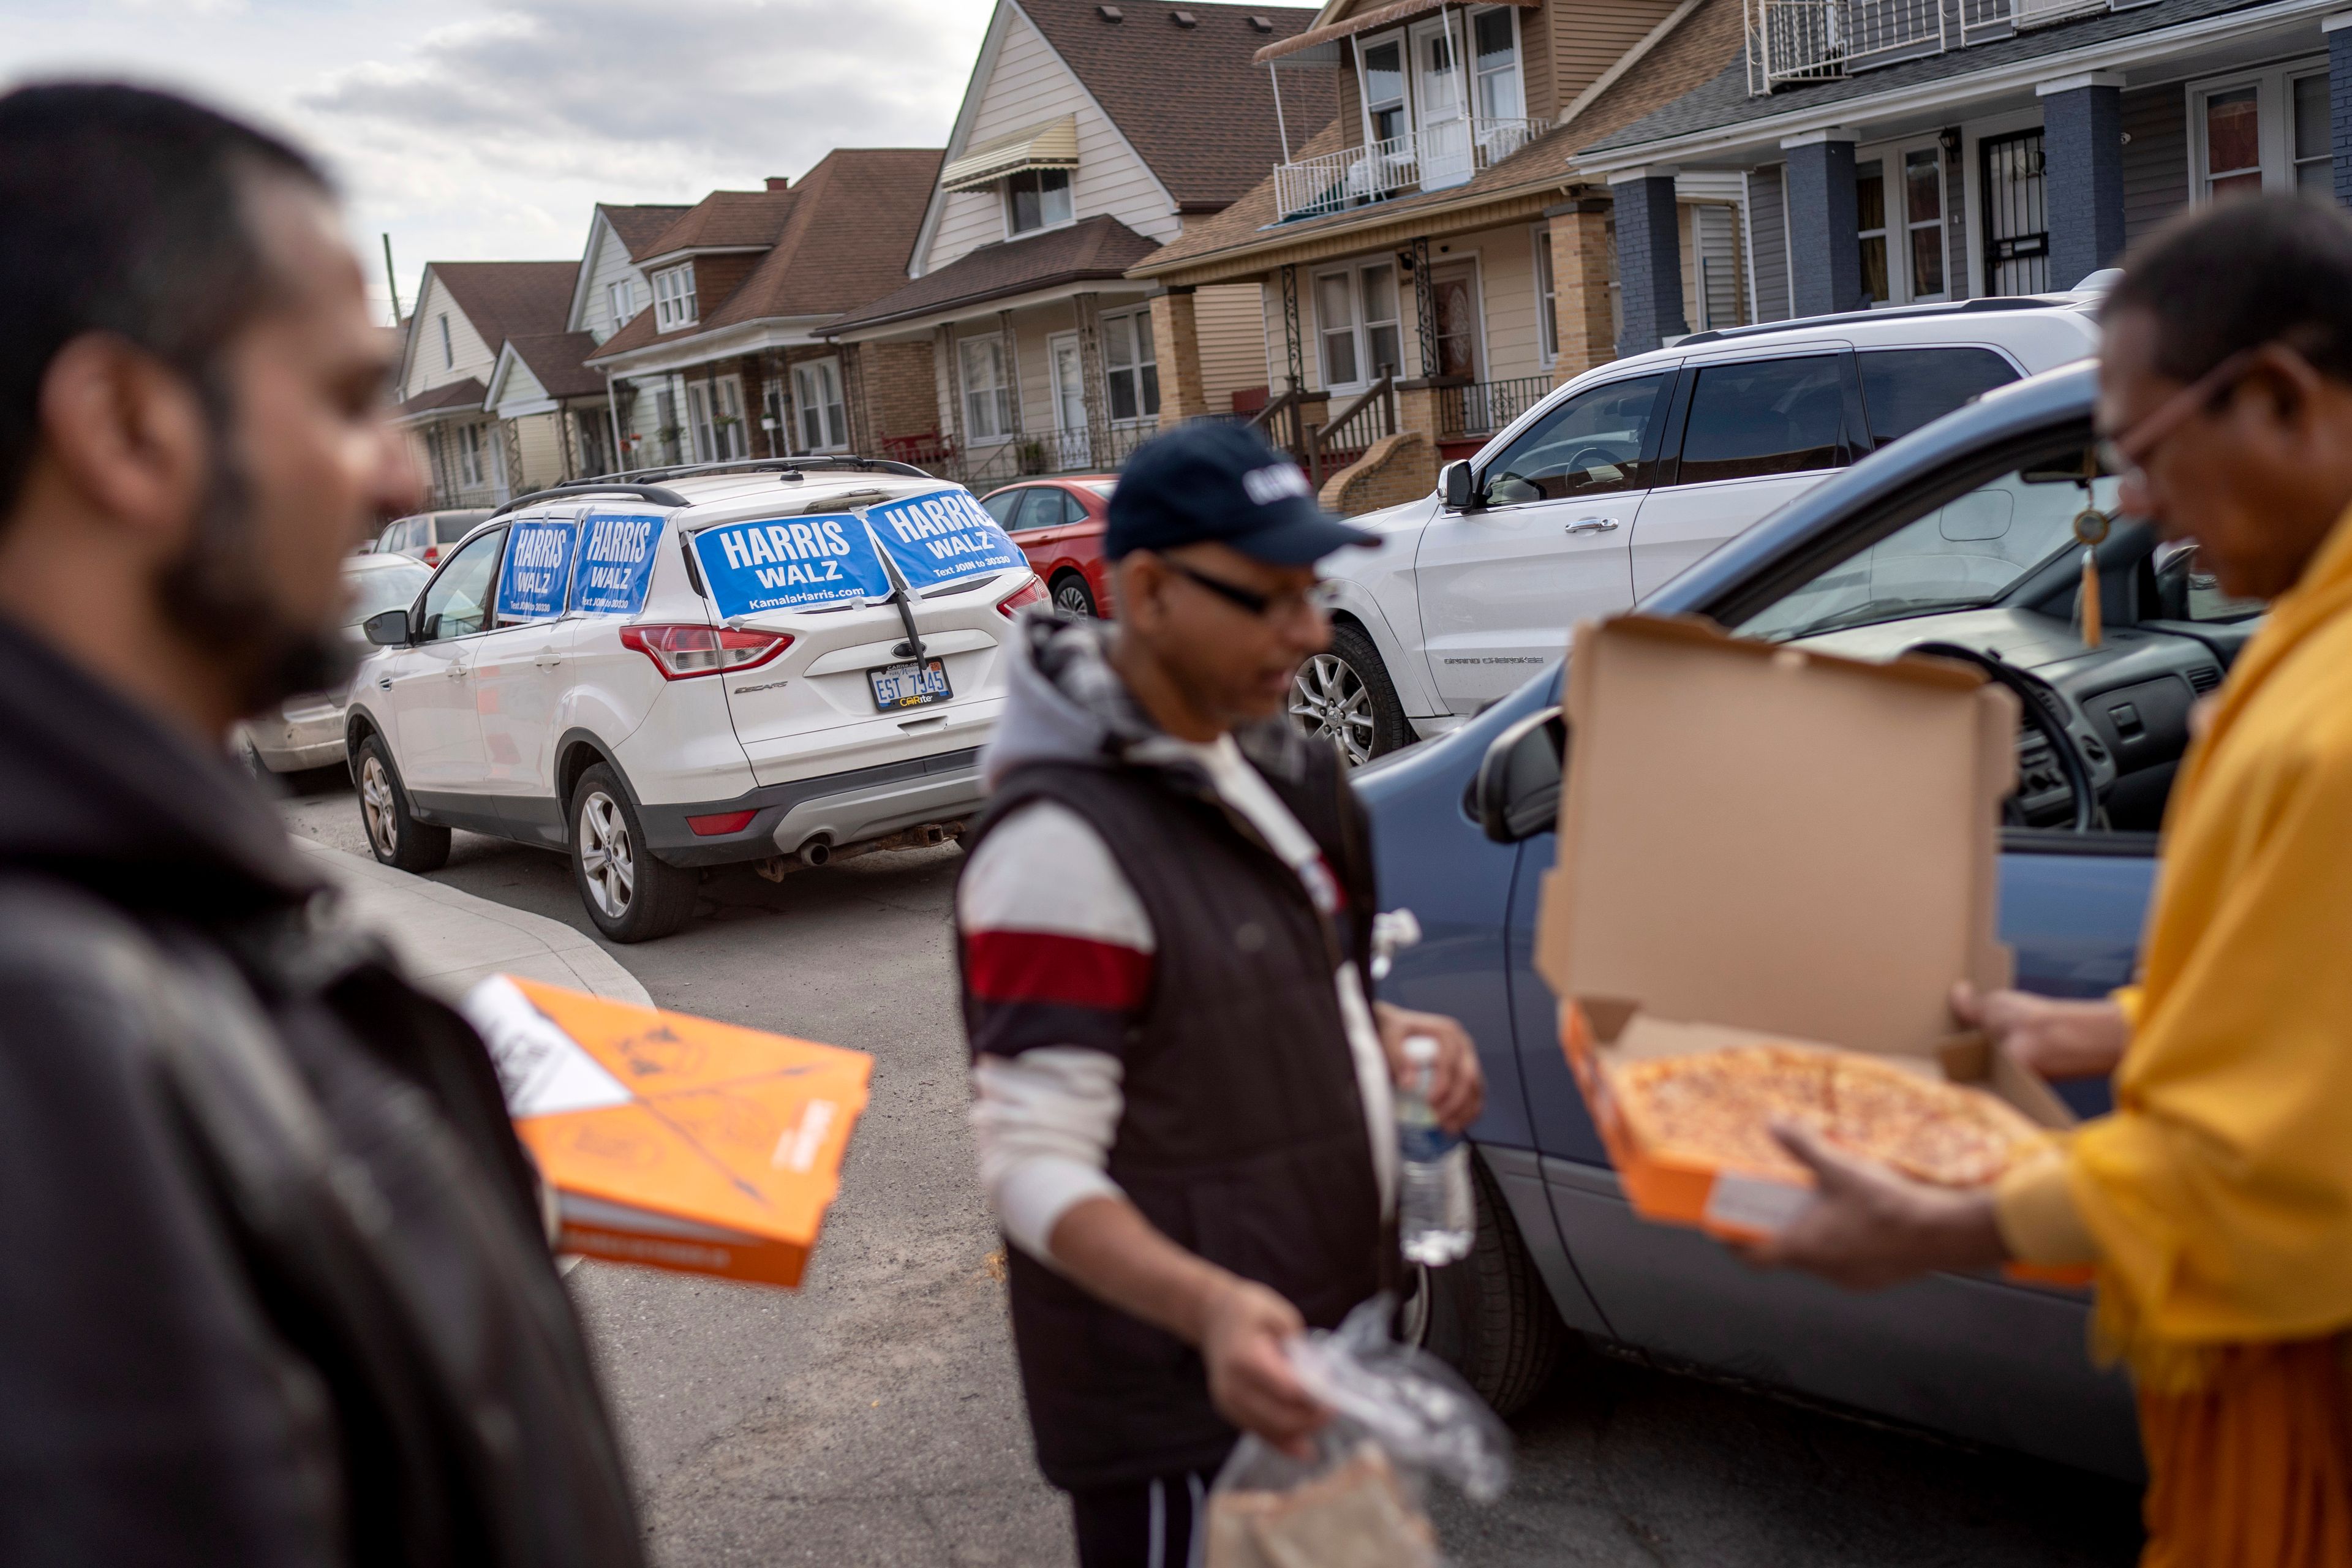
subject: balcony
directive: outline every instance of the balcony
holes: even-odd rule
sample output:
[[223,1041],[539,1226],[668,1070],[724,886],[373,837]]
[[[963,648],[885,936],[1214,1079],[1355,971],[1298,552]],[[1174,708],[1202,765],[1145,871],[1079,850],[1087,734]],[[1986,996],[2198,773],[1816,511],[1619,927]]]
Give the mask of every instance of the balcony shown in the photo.
[[1322,216],[1415,193],[1441,190],[1465,184],[1483,169],[1509,157],[1550,128],[1548,121],[1477,119],[1456,119],[1423,128],[1421,132],[1276,166],[1276,195],[1282,222]]
[[2128,10],[2154,0],[1745,0],[1750,93],[1760,96],[1779,88],[1846,77],[1855,71],[2009,37],[2018,32],[2099,12]]

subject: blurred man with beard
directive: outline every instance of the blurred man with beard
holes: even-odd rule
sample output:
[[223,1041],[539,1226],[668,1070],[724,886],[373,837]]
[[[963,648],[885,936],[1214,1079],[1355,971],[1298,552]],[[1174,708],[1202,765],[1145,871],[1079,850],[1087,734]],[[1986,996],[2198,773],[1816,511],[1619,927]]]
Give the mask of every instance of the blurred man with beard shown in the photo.
[[461,1019],[410,988],[374,945],[314,916],[317,882],[220,745],[236,718],[349,675],[340,650],[341,563],[380,517],[417,499],[383,404],[394,346],[370,321],[361,277],[322,175],[298,151],[188,102],[127,88],[56,84],[0,98],[0,1560],[14,1563],[635,1563],[641,1555],[627,1481],[489,1060]]

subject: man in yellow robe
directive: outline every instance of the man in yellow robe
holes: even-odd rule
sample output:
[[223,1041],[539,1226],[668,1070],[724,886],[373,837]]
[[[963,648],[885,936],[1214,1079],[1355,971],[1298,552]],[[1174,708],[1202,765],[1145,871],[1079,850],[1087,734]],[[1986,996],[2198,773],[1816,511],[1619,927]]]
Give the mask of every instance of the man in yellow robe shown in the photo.
[[2352,1563],[2352,220],[2336,209],[2283,197],[2219,205],[2157,237],[2106,301],[2098,423],[2123,483],[2121,510],[2197,546],[2225,594],[2269,600],[2269,615],[2216,697],[2174,784],[2138,984],[2107,1003],[2058,1003],[2017,993],[1955,997],[1956,1012],[2050,1075],[2114,1070],[2116,1105],[1990,1193],[1949,1193],[1910,1184],[1791,1131],[1783,1137],[1818,1173],[1820,1194],[1788,1229],[1752,1256],[1868,1289],[1935,1269],[2021,1262],[2096,1266],[2098,1343],[2134,1373],[2150,1469],[2146,1568],[2305,1568]]

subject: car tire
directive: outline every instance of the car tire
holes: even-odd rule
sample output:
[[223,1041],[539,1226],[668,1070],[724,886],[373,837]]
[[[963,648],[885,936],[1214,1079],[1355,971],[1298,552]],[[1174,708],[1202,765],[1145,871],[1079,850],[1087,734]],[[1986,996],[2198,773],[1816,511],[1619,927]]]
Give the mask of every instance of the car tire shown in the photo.
[[1403,1308],[1402,1335],[1453,1366],[1497,1415],[1507,1417],[1527,1406],[1548,1385],[1570,1339],[1496,1182],[1474,1152],[1470,1163],[1474,1175],[1476,1223],[1472,1250],[1462,1261],[1435,1270],[1413,1266],[1413,1290]]
[[1095,597],[1083,576],[1074,572],[1065,572],[1054,579],[1051,587],[1052,604],[1055,613],[1072,619],[1097,618],[1098,612]]
[[1416,740],[1381,658],[1369,636],[1354,626],[1342,624],[1333,626],[1329,647],[1309,658],[1296,674],[1287,712],[1302,734],[1331,742],[1350,768]]
[[692,914],[699,879],[696,872],[662,862],[648,849],[643,827],[629,795],[613,767],[600,763],[585,770],[575,785],[568,809],[570,857],[577,890],[593,921],[608,939],[629,944],[665,937],[679,929]]
[[451,848],[451,829],[417,821],[382,736],[372,732],[363,739],[356,752],[353,772],[355,788],[370,847],[380,863],[418,875],[439,869],[447,862]]

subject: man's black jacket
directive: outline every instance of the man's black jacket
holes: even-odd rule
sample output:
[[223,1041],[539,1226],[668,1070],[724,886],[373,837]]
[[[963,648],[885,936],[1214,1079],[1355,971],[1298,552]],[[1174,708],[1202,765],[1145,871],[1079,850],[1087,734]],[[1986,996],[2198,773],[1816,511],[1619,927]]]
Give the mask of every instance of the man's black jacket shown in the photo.
[[319,886],[267,803],[233,768],[148,716],[10,624],[0,621],[0,1563],[636,1564],[642,1552],[627,1482],[582,1337],[540,1229],[532,1179],[480,1042],[458,1016],[409,987],[374,946],[318,914]]

